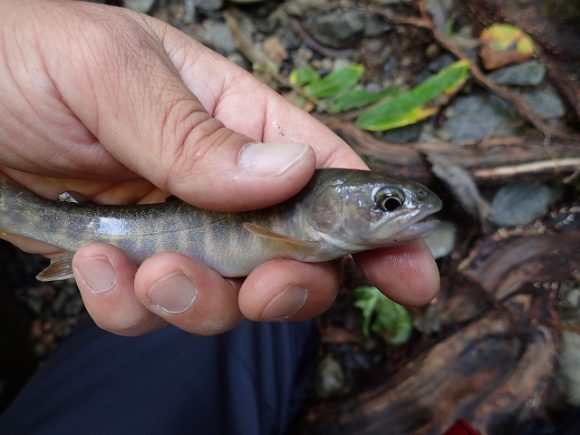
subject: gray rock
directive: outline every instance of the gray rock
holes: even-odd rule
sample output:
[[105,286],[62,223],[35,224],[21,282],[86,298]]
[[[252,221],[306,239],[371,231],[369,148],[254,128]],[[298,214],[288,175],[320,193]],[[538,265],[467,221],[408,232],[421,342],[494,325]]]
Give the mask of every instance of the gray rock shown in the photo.
[[498,224],[504,226],[515,226],[528,224],[545,215],[554,198],[554,194],[550,188],[544,185],[535,185],[520,182],[504,186],[498,190],[493,199],[491,204],[493,220]]
[[473,94],[473,95],[457,97],[448,110],[447,114],[448,118],[443,124],[442,129],[449,134],[450,140],[457,141],[472,139],[475,140],[480,140],[490,135],[499,136],[514,133],[514,129],[508,126],[518,119],[515,114],[507,105],[497,98],[484,94]]
[[145,13],[149,12],[152,8],[156,0],[123,0],[122,4],[125,7],[133,10],[138,12]]
[[380,137],[389,142],[397,143],[401,144],[414,142],[418,140],[422,133],[424,122],[417,123],[389,130],[379,134]]
[[206,21],[207,26],[202,33],[201,38],[202,42],[222,54],[227,55],[234,51],[236,48],[236,44],[232,34],[228,26],[224,23],[212,22]]
[[543,63],[537,60],[531,60],[523,63],[502,68],[491,73],[489,77],[494,80],[498,84],[502,85],[525,86],[535,86],[542,82],[545,76],[546,68]]
[[242,56],[239,52],[235,51],[227,55],[227,59],[231,62],[247,70],[251,70],[251,65],[246,58]]
[[352,61],[348,59],[344,58],[337,58],[333,61],[332,66],[332,71],[337,71],[345,68],[352,65]]
[[567,321],[578,323],[580,323],[580,286],[569,288],[564,287],[560,289],[560,301],[558,305],[558,309],[560,314],[561,319],[566,322]]
[[364,31],[364,37],[376,37],[381,35],[391,30],[392,26],[387,22],[376,15],[363,13],[365,22]]
[[306,66],[310,66],[310,61],[313,57],[314,53],[309,48],[302,46],[296,51],[292,57],[292,60],[296,68]]
[[432,234],[425,238],[425,240],[432,254],[435,259],[441,258],[451,254],[455,245],[456,229],[455,225],[451,222],[447,221],[442,223]]
[[351,10],[342,12],[335,12],[313,15],[307,19],[307,26],[313,37],[320,42],[325,45],[338,48],[343,47],[353,42],[358,38],[363,36],[369,15],[359,11]]
[[407,3],[411,1],[412,0],[371,0],[372,3],[375,3],[383,5],[392,5],[396,4]]
[[223,7],[224,1],[225,0],[195,0],[195,6],[201,11],[205,13],[209,13],[214,12],[219,10]]
[[571,331],[564,330],[562,333],[562,350],[559,359],[559,363],[560,371],[558,377],[558,384],[566,399],[567,403],[573,406],[580,406],[580,335]]
[[530,89],[519,92],[528,103],[535,114],[543,118],[559,118],[565,115],[565,108],[559,95],[553,87],[548,86],[538,88]]
[[317,374],[317,380],[316,385],[318,394],[323,397],[329,397],[344,392],[346,388],[345,374],[340,364],[329,354],[327,354],[318,365]]
[[282,6],[286,13],[293,16],[302,17],[306,15],[310,10],[324,9],[324,8],[329,6],[332,0],[285,0]]
[[[567,293],[563,302],[565,303],[567,307],[574,308],[580,308],[580,288],[574,288],[567,292]],[[577,320],[580,320],[580,316],[579,319]]]
[[[427,65],[426,72],[430,74],[435,74],[455,62],[457,60],[453,56],[447,53],[443,53],[443,54],[439,56],[433,60]],[[416,82],[420,82],[419,78]]]
[[302,40],[290,29],[285,27],[280,30],[280,38],[282,43],[286,48],[288,50],[296,50],[302,46]]

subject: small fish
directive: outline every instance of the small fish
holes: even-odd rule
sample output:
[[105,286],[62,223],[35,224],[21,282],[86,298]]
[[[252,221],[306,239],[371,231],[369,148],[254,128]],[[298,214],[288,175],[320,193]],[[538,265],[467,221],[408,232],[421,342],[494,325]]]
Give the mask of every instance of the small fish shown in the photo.
[[43,282],[73,277],[71,261],[75,251],[92,242],[105,242],[117,246],[138,264],[153,254],[164,251],[175,251],[205,263],[225,277],[244,277],[259,264],[273,258],[286,258],[309,262],[322,262],[365,250],[392,245],[426,236],[437,226],[437,221],[420,222],[426,217],[440,210],[442,205],[438,196],[422,185],[411,181],[398,180],[377,172],[343,169],[319,169],[300,193],[285,202],[262,210],[234,213],[206,211],[176,199],[157,204],[121,206],[92,204],[78,194],[65,192],[59,196],[60,201],[51,201],[39,197],[4,178],[0,178],[0,231],[37,240],[62,249],[64,253],[52,258],[51,264],[36,277]]

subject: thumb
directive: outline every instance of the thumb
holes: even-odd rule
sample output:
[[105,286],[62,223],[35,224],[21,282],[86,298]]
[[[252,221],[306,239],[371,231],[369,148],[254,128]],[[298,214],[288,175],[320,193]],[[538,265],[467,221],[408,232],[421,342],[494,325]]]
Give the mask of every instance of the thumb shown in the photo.
[[[184,83],[164,49],[172,44],[172,32],[164,33],[164,41],[140,17],[127,11],[88,4],[80,6],[86,10],[76,18],[84,22],[75,29],[86,34],[60,46],[67,48],[62,58],[69,58],[72,51],[84,59],[80,63],[52,62],[49,66],[61,94],[74,113],[116,159],[160,188],[202,208],[237,211],[259,208],[282,201],[296,193],[310,179],[315,167],[315,154],[308,145],[295,143],[260,143],[259,137],[251,138],[232,130],[213,117]],[[252,107],[249,102],[247,110],[263,115],[240,113],[240,118],[265,121],[265,106]],[[193,80],[221,82],[234,75],[224,71],[218,75],[194,77]],[[114,12],[125,25],[111,26],[109,15]],[[198,45],[198,49],[187,51],[191,55],[204,56],[205,47]],[[216,94],[213,100],[215,105],[222,96]],[[64,50],[53,43],[51,50]],[[98,19],[106,11],[108,20]],[[93,101],[87,102],[87,95],[93,95]],[[78,44],[71,51],[70,44]]]

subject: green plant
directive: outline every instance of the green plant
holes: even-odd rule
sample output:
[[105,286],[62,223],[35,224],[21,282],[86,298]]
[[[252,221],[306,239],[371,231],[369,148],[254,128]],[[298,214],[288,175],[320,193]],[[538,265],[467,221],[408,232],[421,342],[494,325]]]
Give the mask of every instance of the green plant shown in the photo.
[[407,309],[384,296],[376,287],[370,286],[364,286],[354,289],[354,306],[361,310],[363,322],[362,328],[365,338],[368,338],[371,332],[381,334],[388,343],[395,345],[400,345],[406,343],[411,335],[412,327],[412,321]]
[[362,87],[359,83],[364,73],[364,67],[360,65],[349,65],[322,77],[313,68],[306,67],[295,69],[290,75],[290,84],[300,91],[301,95],[316,103],[322,109],[332,113],[337,113],[370,106],[358,116],[356,122],[359,127],[372,131],[383,131],[412,124],[435,114],[446,100],[460,89],[468,78],[469,66],[468,61],[457,61],[409,91],[401,92],[393,88],[387,88],[379,92],[372,92]]

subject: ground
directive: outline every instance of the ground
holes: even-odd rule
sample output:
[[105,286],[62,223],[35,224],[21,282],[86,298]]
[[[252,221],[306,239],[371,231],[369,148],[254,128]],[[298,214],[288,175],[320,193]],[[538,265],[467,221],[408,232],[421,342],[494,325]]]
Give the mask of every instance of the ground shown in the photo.
[[[347,258],[344,279],[336,306],[319,319],[323,340],[316,383],[296,433],[384,433],[398,428],[400,433],[441,433],[461,417],[483,433],[554,430],[561,418],[580,405],[580,361],[576,347],[580,336],[579,213],[580,135],[579,58],[578,9],[563,1],[402,1],[304,0],[242,2],[169,0],[155,2],[132,0],[124,4],[167,21],[247,69],[335,130],[375,169],[426,183],[442,197],[445,207],[439,218],[446,223],[429,241],[442,273],[442,292],[428,307],[411,310],[407,337],[394,345],[393,336],[404,323],[386,322],[386,329],[363,333],[364,319],[354,290],[368,283]],[[4,406],[67,333],[86,315],[73,283],[39,284],[33,279],[43,260],[23,254],[5,243],[0,246],[2,280],[5,284],[0,299],[0,407]],[[386,118],[373,119],[373,129],[364,121],[367,108],[357,106],[338,112],[333,104],[355,87],[369,97],[382,92],[391,99]],[[482,32],[492,24],[508,22],[518,31],[517,42],[529,37],[535,49],[529,54],[518,52],[518,43],[511,40],[507,52],[485,53]],[[331,92],[319,95],[320,81],[334,73]],[[461,73],[444,86],[436,82],[455,67]],[[297,71],[314,71],[320,78],[302,82]],[[415,111],[401,110],[407,102]]]

